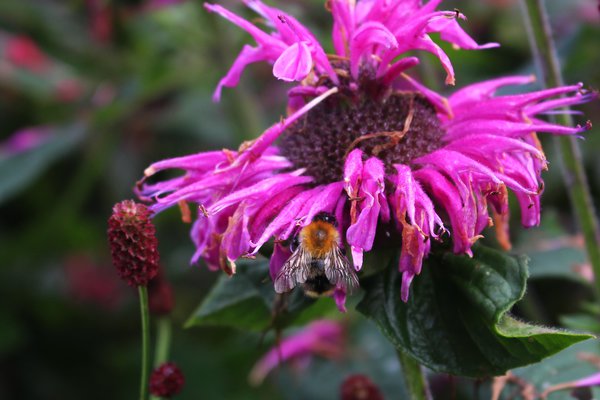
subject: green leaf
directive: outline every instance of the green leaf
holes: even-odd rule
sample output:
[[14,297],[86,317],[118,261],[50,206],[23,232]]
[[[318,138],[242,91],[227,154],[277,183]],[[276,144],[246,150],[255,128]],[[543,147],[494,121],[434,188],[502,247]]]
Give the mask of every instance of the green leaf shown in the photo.
[[545,212],[538,229],[528,233],[516,251],[520,253],[526,253],[529,258],[528,268],[531,279],[567,279],[588,285],[581,272],[586,262],[586,257],[581,238],[568,232],[561,222],[557,211],[548,208]]
[[82,138],[85,131],[84,126],[80,124],[75,124],[62,130],[58,129],[54,132],[54,136],[37,147],[27,151],[10,156],[0,157],[0,204],[4,202],[12,196],[16,195],[30,184],[54,162],[74,148]]
[[475,246],[473,258],[446,253],[432,254],[424,264],[422,273],[413,282],[409,302],[403,303],[400,298],[401,276],[394,262],[385,272],[364,282],[365,296],[356,309],[376,322],[381,330],[396,347],[407,352],[424,365],[433,370],[458,375],[477,377],[503,374],[509,369],[537,362],[569,346],[593,336],[531,325],[517,320],[507,313],[512,306],[524,296],[527,276],[527,264],[525,258],[514,258],[504,253],[481,246]]
[[[307,297],[298,289],[289,294],[285,294],[281,297],[276,295],[269,277],[268,261],[243,264],[238,266],[236,274],[230,277],[224,275],[220,278],[201,304],[186,322],[185,327],[208,325],[226,326],[248,331],[262,331],[274,327],[282,329],[293,324],[301,324],[333,312],[335,305],[331,299],[325,298],[316,301]],[[281,308],[274,317],[272,311],[273,307]]]
[[[585,341],[587,342],[577,344],[549,358],[540,364],[520,368],[513,371],[513,373],[528,383],[534,385],[539,393],[551,386],[584,378],[598,372],[598,366],[593,363],[594,359],[597,360],[600,352],[597,341]],[[557,400],[572,400],[573,398],[570,394],[570,390],[562,390],[564,391],[553,392],[548,399]],[[600,388],[592,388],[594,398],[600,398]],[[510,390],[504,390],[508,393]]]

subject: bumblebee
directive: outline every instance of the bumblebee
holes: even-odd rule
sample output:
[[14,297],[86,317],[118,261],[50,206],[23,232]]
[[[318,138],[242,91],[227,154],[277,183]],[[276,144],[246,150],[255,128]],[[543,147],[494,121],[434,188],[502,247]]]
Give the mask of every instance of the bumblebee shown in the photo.
[[332,295],[336,286],[342,286],[349,292],[358,287],[359,283],[356,273],[340,247],[340,239],[337,227],[337,222],[334,216],[325,212],[321,212],[315,216],[310,224],[302,228],[292,242],[293,253],[283,266],[275,278],[274,284],[276,293],[283,293],[291,290],[300,283],[306,295],[313,298]]

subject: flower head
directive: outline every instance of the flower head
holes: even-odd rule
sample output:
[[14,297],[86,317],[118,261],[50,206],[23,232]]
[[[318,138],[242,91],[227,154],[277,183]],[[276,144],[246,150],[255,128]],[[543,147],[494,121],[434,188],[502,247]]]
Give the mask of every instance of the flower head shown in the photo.
[[340,400],[383,400],[384,398],[378,387],[374,384],[370,378],[365,375],[357,374],[348,377],[344,380],[341,386],[341,391]]
[[344,329],[341,323],[335,321],[321,320],[313,322],[294,334],[284,339],[267,353],[255,365],[250,373],[249,379],[251,383],[256,385],[261,383],[269,373],[272,370],[284,361],[306,360],[315,355],[327,358],[336,358],[342,355],[344,344]]
[[155,396],[169,398],[179,393],[181,390],[185,382],[184,376],[182,372],[175,363],[171,362],[162,364],[152,371],[149,382],[150,388],[150,393]]
[[[275,30],[270,35],[219,6],[206,6],[250,32],[259,46],[245,48],[218,87],[235,85],[247,63],[264,60],[274,63],[274,75],[282,79],[302,81],[289,91],[288,116],[269,128],[256,140],[243,144],[238,151],[214,151],[152,163],[138,189],[141,197],[152,200],[154,212],[187,201],[198,205],[198,218],[192,228],[192,238],[197,248],[193,261],[204,258],[210,268],[234,272],[236,258],[256,254],[272,237],[275,241],[270,274],[274,278],[291,253],[286,245],[321,212],[334,215],[342,246],[348,245],[355,270],[362,269],[364,252],[373,249],[376,236],[401,249],[399,268],[403,274],[401,297],[406,302],[411,282],[431,249],[432,241],[451,235],[454,252],[468,254],[486,226],[495,224],[501,244],[507,247],[508,190],[512,190],[521,207],[523,226],[538,225],[542,187],[541,173],[547,163],[536,135],[540,132],[564,135],[579,134],[589,126],[566,127],[544,121],[540,116],[558,108],[588,101],[594,96],[583,91],[581,84],[515,95],[496,95],[499,88],[533,82],[531,75],[496,79],[464,87],[445,99],[402,72],[419,61],[415,58],[397,58],[410,49],[423,49],[437,54],[453,82],[453,73],[447,57],[427,35],[438,31],[441,38],[464,48],[481,48],[462,30],[454,19],[461,14],[435,11],[440,1],[431,1],[422,6],[416,1],[363,1],[333,0],[328,3],[334,18],[335,55],[323,56],[322,46],[295,19],[256,0],[245,3],[264,17]],[[147,183],[146,179],[160,170],[183,169],[186,175],[163,182]],[[344,310],[345,293],[338,290],[334,296],[340,309]],[[299,284],[306,281],[307,276],[300,271],[290,279]]]
[[108,221],[108,239],[114,264],[120,277],[133,287],[147,285],[149,281],[157,275],[159,258],[158,243],[155,233],[155,228],[150,219],[151,212],[145,205],[137,203],[131,200],[126,200],[116,204],[113,208],[113,213]]

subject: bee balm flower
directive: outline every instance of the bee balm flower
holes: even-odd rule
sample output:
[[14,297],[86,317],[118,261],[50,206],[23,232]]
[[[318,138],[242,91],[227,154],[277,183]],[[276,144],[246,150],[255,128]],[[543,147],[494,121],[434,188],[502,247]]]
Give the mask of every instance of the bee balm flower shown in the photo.
[[[333,0],[328,3],[333,16],[335,54],[327,56],[314,36],[293,18],[256,0],[244,2],[263,17],[274,31],[268,34],[218,5],[205,6],[251,33],[258,47],[246,46],[216,89],[217,99],[223,86],[235,86],[246,64],[264,60],[274,64],[274,75],[283,80],[301,82],[289,91],[288,117],[270,127],[258,139],[242,145],[238,151],[223,150],[170,159],[152,164],[146,171],[146,178],[163,169],[184,169],[184,176],[158,183],[140,182],[140,196],[153,201],[152,209],[157,211],[185,202],[197,203],[199,211],[191,233],[197,248],[193,261],[203,257],[211,268],[234,273],[236,258],[256,254],[267,241],[276,238],[270,273],[274,279],[291,252],[281,243],[291,240],[321,212],[335,216],[342,241],[350,247],[354,268],[361,270],[364,252],[372,250],[378,227],[384,227],[401,250],[399,268],[403,275],[401,297],[406,302],[412,278],[420,273],[423,260],[430,252],[432,241],[447,233],[451,234],[454,252],[468,254],[484,228],[495,222],[503,243],[507,246],[508,190],[512,190],[521,207],[524,227],[539,224],[539,198],[543,188],[541,173],[547,164],[536,135],[540,132],[569,135],[580,133],[587,127],[566,127],[543,121],[539,116],[554,109],[591,100],[592,95],[583,92],[581,84],[515,95],[495,95],[500,87],[531,83],[531,76],[501,78],[467,86],[445,99],[401,72],[418,63],[417,57],[399,58],[407,51],[420,49],[435,53],[447,72],[447,82],[454,83],[453,69],[445,53],[431,39],[428,33],[439,32],[441,38],[467,50],[494,47],[494,43],[479,47],[456,23],[457,12],[434,11],[440,1],[431,1],[423,5],[411,0],[393,2]],[[334,296],[340,310],[344,310],[344,291],[337,290]],[[298,285],[307,279],[300,273],[291,277]]]

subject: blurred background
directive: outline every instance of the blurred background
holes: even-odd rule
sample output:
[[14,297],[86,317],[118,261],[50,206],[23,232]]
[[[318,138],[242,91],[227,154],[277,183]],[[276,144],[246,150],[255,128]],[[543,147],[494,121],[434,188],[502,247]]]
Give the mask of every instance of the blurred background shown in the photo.
[[[106,241],[106,223],[114,203],[133,197],[132,188],[152,161],[213,149],[237,148],[241,142],[255,137],[285,113],[285,85],[275,80],[268,65],[254,65],[246,70],[237,89],[225,89],[221,103],[212,103],[212,92],[250,36],[225,21],[207,13],[199,0],[0,0],[0,399],[131,399],[138,394],[140,331],[137,293],[116,277]],[[179,399],[336,399],[340,382],[350,373],[366,373],[393,399],[399,372],[393,351],[372,325],[351,311],[345,319],[346,339],[343,355],[335,360],[316,359],[304,370],[288,366],[280,367],[258,388],[248,385],[248,372],[273,343],[273,334],[245,333],[224,327],[182,327],[220,275],[189,264],[194,249],[178,210],[171,209],[156,217],[162,267],[174,293],[172,360],[180,365],[187,379]],[[525,318],[543,323],[600,332],[598,311],[588,305],[590,271],[581,248],[552,142],[543,138],[551,169],[545,173],[546,187],[541,228],[525,231],[519,226],[516,210],[512,227],[514,252],[530,254],[532,280],[527,296],[515,312]],[[457,86],[508,74],[529,74],[535,71],[518,2],[507,0],[445,1],[442,9],[458,8],[470,19],[462,24],[478,42],[500,41],[502,48],[475,52],[447,50],[456,70]],[[567,82],[600,88],[600,18],[597,0],[547,0]],[[596,101],[580,108],[594,126],[581,142],[596,207],[600,207],[600,103]],[[330,48],[331,21],[322,0],[273,2],[302,21]],[[450,94],[452,87],[443,87],[444,73],[437,61],[421,52],[424,62],[413,73],[437,91]],[[255,17],[234,0],[218,2],[249,18]],[[438,375],[436,382],[444,388],[449,378]],[[470,388],[458,398],[473,396]]]

